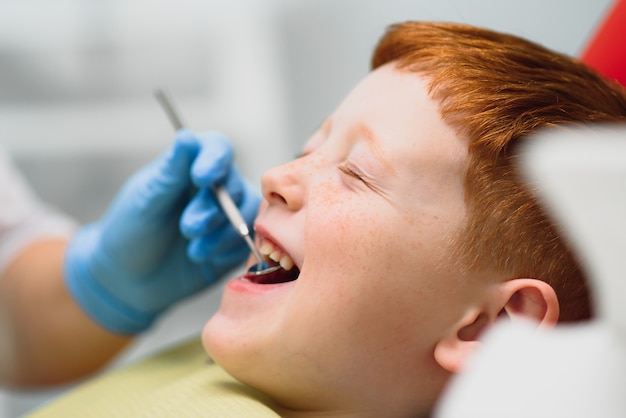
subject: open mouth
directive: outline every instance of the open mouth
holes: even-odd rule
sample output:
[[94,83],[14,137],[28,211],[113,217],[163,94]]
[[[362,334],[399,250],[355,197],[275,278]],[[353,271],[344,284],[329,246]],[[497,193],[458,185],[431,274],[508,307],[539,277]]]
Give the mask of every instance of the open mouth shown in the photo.
[[290,282],[296,280],[298,277],[300,272],[298,268],[294,266],[291,270],[286,270],[281,267],[275,271],[265,274],[256,275],[252,274],[245,274],[243,277],[251,282],[258,284],[276,284]]
[[263,255],[265,263],[270,267],[280,266],[281,267],[267,274],[253,274],[249,273],[242,276],[246,279],[257,284],[276,284],[290,282],[296,280],[300,274],[300,270],[295,264],[290,256],[279,247],[267,240],[263,239],[259,248],[259,252]]

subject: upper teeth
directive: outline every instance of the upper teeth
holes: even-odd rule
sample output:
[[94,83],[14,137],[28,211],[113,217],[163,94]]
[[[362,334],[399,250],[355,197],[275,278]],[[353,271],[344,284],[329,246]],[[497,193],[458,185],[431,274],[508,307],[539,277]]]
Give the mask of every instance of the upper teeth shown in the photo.
[[273,245],[270,241],[264,240],[260,246],[259,251],[262,255],[267,256],[272,260],[279,263],[280,266],[285,270],[289,271],[294,265],[294,263],[290,256],[282,252],[282,250]]

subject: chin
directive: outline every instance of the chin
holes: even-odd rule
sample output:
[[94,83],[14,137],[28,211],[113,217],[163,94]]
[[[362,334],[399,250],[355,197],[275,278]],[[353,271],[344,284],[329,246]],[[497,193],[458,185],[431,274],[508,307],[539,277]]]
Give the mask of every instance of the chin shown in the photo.
[[202,344],[209,357],[222,366],[228,363],[228,358],[232,356],[233,349],[237,342],[233,340],[233,335],[229,335],[225,331],[225,326],[220,324],[222,320],[218,311],[205,325],[202,332]]
[[261,350],[249,337],[250,333],[246,332],[242,324],[219,311],[205,324],[202,333],[202,340],[203,346],[209,357],[222,367],[226,371],[238,380],[247,383],[250,376],[261,372],[260,368],[266,363],[262,359]]

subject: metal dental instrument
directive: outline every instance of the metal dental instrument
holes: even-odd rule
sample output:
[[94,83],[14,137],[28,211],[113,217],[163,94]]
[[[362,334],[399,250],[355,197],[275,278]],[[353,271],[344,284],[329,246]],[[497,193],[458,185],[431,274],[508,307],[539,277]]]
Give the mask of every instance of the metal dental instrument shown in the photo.
[[[223,211],[239,235],[243,238],[258,261],[258,264],[250,268],[247,273],[249,275],[258,276],[274,272],[282,267],[276,266],[268,267],[252,240],[248,226],[225,188],[221,185],[214,185],[212,189]],[[162,90],[158,90],[154,93],[157,100],[158,100],[176,131],[185,128],[173,107],[171,102]]]

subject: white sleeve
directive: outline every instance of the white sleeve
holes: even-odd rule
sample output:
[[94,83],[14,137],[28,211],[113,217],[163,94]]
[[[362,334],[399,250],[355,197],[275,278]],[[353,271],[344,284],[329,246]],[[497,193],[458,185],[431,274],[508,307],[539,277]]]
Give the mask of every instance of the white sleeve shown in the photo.
[[54,237],[66,237],[70,235],[77,225],[74,221],[41,202],[10,160],[0,147],[0,273],[4,270],[19,252],[31,243],[43,238]]

